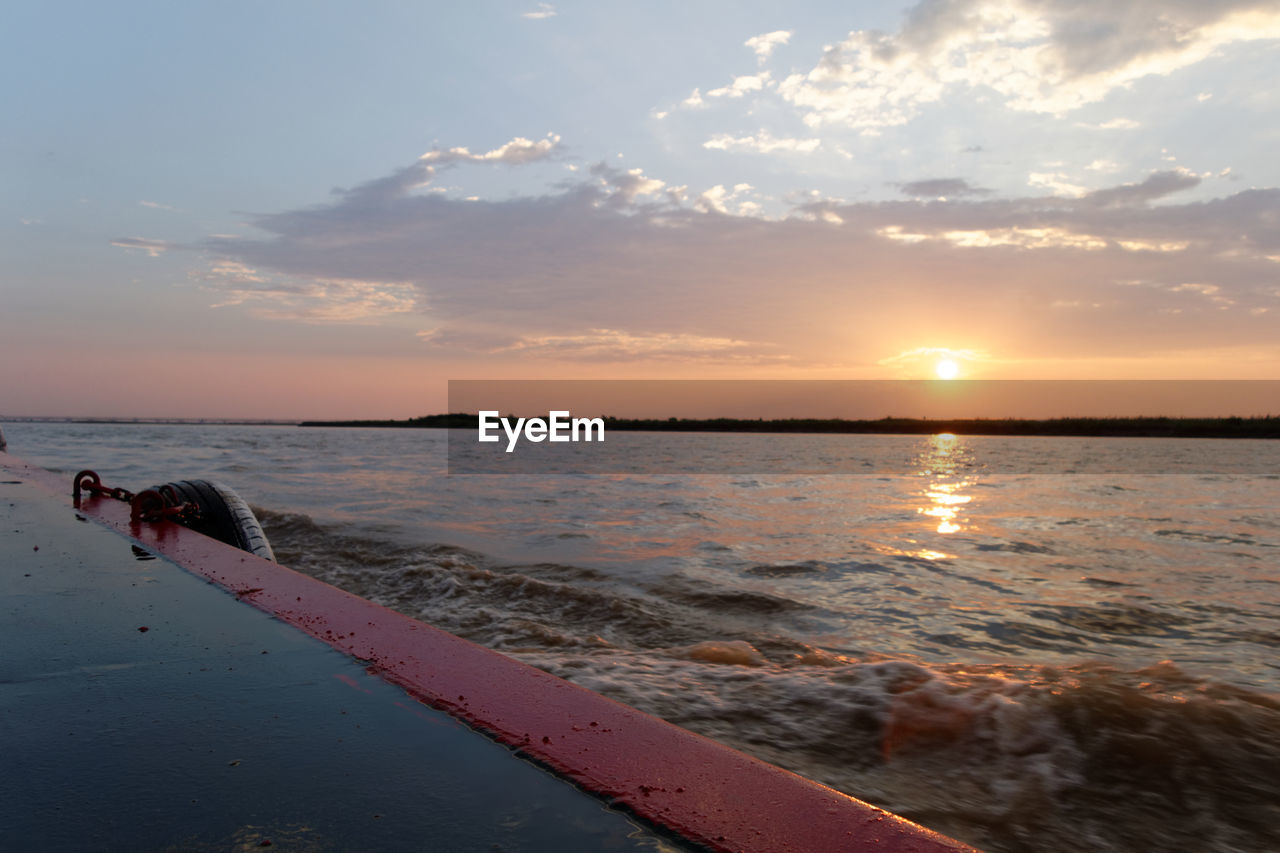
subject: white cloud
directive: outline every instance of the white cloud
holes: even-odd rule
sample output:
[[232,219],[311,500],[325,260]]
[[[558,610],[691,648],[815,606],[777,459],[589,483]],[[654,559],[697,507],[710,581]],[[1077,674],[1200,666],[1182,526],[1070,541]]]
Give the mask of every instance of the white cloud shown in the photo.
[[1123,130],[1136,129],[1142,127],[1141,123],[1131,119],[1123,118],[1118,118],[1103,122],[1094,126],[1098,129],[1109,130]]
[[[1141,0],[1125,3],[1080,3],[1073,0],[955,0],[951,2],[921,2],[911,9],[899,32],[853,31],[844,41],[828,49],[811,72],[789,76],[778,88],[784,98],[805,112],[805,120],[813,126],[838,124],[867,129],[902,124],[914,118],[924,106],[941,100],[951,91],[992,91],[1009,110],[1061,114],[1101,100],[1111,92],[1150,75],[1166,75],[1203,60],[1222,47],[1241,41],[1280,38],[1280,6],[1241,0],[1207,3],[1175,3]],[[1106,128],[1134,127],[1131,120],[1116,120],[1099,126]]]
[[747,39],[744,45],[749,48],[756,54],[758,61],[762,64],[767,61],[777,46],[788,43],[793,31],[778,30],[760,35]]
[[730,213],[725,203],[729,194],[723,185],[716,185],[698,196],[694,203],[696,208],[704,212],[716,212],[726,214]]
[[1127,251],[1140,252],[1144,251],[1159,252],[1174,252],[1186,250],[1190,245],[1190,241],[1184,240],[1161,241],[1147,240],[1122,240],[1117,241],[1118,245]]
[[171,211],[175,210],[174,207],[153,201],[143,200],[139,201],[139,205],[147,208]]
[[682,101],[682,105],[691,108],[701,108],[706,106],[705,102],[701,94],[700,89],[695,88],[688,98]]
[[932,239],[932,235],[923,233],[908,231],[901,225],[888,225],[876,229],[875,233],[879,236],[897,242],[912,244],[923,242]]
[[953,245],[962,248],[984,248],[1010,246],[1025,249],[1068,248],[1094,251],[1106,248],[1108,241],[1092,235],[1074,233],[1065,229],[1054,227],[1039,228],[1014,227],[976,230],[957,230],[944,232],[940,237]]
[[751,92],[762,91],[772,80],[770,72],[762,71],[757,74],[751,75],[742,75],[737,77],[727,86],[707,91],[707,97],[717,97],[740,98]]
[[742,137],[734,137],[728,134],[720,134],[703,143],[703,148],[726,151],[746,151],[760,153],[788,152],[793,153],[811,153],[820,147],[822,141],[817,138],[800,139],[794,138],[776,138],[765,129],[756,134]]
[[558,15],[553,5],[546,3],[538,3],[536,10],[523,13],[522,17],[527,19],[536,20],[547,19]]
[[[759,203],[742,197],[755,189],[750,183],[735,184],[732,190],[728,190],[722,185],[716,185],[699,195],[693,202],[693,209],[705,213],[714,212],[727,215],[756,216],[763,210]],[[735,204],[731,209],[730,203]]]
[[940,240],[959,248],[980,248],[1013,247],[1023,249],[1067,248],[1094,251],[1106,248],[1108,244],[1105,239],[1092,235],[1075,233],[1069,230],[1057,227],[1036,228],[1020,227],[959,230],[949,230],[934,234],[909,232],[901,226],[887,226],[877,230],[877,235],[893,241],[911,244],[931,240]]
[[1048,189],[1056,195],[1068,197],[1079,197],[1087,193],[1086,188],[1070,182],[1068,176],[1060,172],[1050,173],[1043,173],[1038,172],[1028,174],[1028,186]]
[[524,164],[549,157],[555,152],[560,141],[560,136],[556,134],[548,134],[545,138],[535,142],[523,137],[517,137],[497,148],[482,154],[472,154],[467,147],[457,147],[443,150],[437,149],[428,152],[419,157],[419,162],[432,165],[460,162],[493,162],[514,165]]

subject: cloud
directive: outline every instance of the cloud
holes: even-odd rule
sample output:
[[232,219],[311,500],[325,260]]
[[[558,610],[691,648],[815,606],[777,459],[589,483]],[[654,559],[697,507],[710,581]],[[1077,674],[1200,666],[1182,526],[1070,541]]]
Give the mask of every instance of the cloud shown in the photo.
[[929,363],[941,358],[946,358],[971,362],[979,362],[991,360],[989,354],[985,352],[971,349],[954,349],[946,347],[918,347],[879,359],[877,363],[883,365],[895,365],[914,366],[924,363]]
[[370,323],[390,315],[414,311],[418,301],[418,291],[409,283],[309,277],[290,275],[266,274],[234,260],[224,259],[213,262],[207,271],[194,275],[204,288],[217,294],[218,300],[212,307],[218,308],[245,304],[254,314],[265,318],[317,324]]
[[686,333],[635,333],[613,329],[592,329],[582,334],[533,336],[523,337],[495,351],[549,359],[617,362],[638,360],[651,361],[684,360],[744,362],[777,361],[780,356],[768,352],[769,346],[754,342]]
[[[831,363],[833,351],[870,370],[884,357],[921,346],[1068,359],[1086,350],[1100,358],[1245,346],[1280,355],[1275,260],[1280,254],[1280,189],[1254,189],[1219,198],[1179,204],[1173,194],[1191,183],[1185,173],[1163,173],[1080,196],[996,197],[975,192],[884,201],[847,201],[797,194],[792,217],[764,220],[753,186],[671,187],[641,171],[599,164],[545,194],[468,202],[439,194],[414,192],[399,170],[373,182],[381,193],[339,192],[322,205],[260,216],[253,222],[260,236],[207,240],[202,249],[224,265],[217,273],[221,299],[301,322],[376,322],[391,315],[424,314],[432,345],[482,360],[590,358],[596,360],[751,359],[762,353],[792,368]],[[969,188],[917,182],[916,191]],[[492,160],[469,157],[457,167],[474,168]],[[1106,309],[1063,310],[1065,303]]]
[[447,149],[434,149],[424,154],[419,158],[419,162],[431,166],[462,162],[481,162],[502,163],[510,165],[521,165],[550,157],[556,152],[561,138],[555,134],[548,134],[545,138],[535,142],[522,137],[517,137],[497,148],[483,154],[472,154],[467,147],[458,147]]
[[1164,241],[1136,239],[1132,240],[1116,239],[1116,244],[1126,251],[1145,251],[1170,252],[1183,251],[1190,246],[1190,240],[1172,240]]
[[[1058,115],[1104,99],[1111,92],[1150,75],[1165,75],[1199,62],[1228,45],[1251,40],[1280,38],[1280,6],[1257,0],[1224,0],[1212,3],[1136,0],[1126,3],[1066,0],[925,0],[911,8],[899,32],[857,31],[826,51],[812,71],[787,77],[778,86],[781,96],[801,110],[811,127],[832,124],[866,128],[900,125],[912,120],[924,107],[959,91],[994,93],[1008,109]],[[1130,120],[1115,120],[1098,126],[1105,128],[1132,127]]]
[[970,185],[966,180],[958,178],[945,178],[941,179],[930,179],[898,184],[899,189],[905,194],[909,196],[932,198],[959,198],[959,197],[990,194],[990,190]]
[[175,210],[174,207],[153,201],[144,200],[139,201],[139,205],[148,208],[169,211]]
[[1124,185],[1091,192],[1084,196],[1086,201],[1099,206],[1123,206],[1142,205],[1173,193],[1199,186],[1201,179],[1184,168],[1153,173],[1141,183]]
[[134,249],[144,251],[151,257],[156,257],[169,250],[180,247],[176,244],[166,241],[143,238],[116,238],[111,240],[111,245],[127,249]]
[[1028,186],[1047,189],[1059,196],[1077,198],[1084,196],[1089,191],[1084,187],[1070,182],[1069,176],[1059,172],[1033,172],[1028,175]]
[[654,195],[666,187],[663,181],[644,176],[642,168],[624,170],[613,168],[602,162],[594,165],[589,172],[600,179],[600,185],[609,188],[610,192],[607,202],[611,204],[625,206],[634,202],[638,197]]
[[778,30],[760,35],[747,39],[744,45],[749,48],[756,54],[758,61],[762,64],[767,61],[778,46],[788,43],[793,31]]
[[550,18],[556,16],[557,12],[552,4],[544,3],[538,3],[536,10],[523,13],[522,17],[527,19],[536,20],[541,20]]
[[1104,130],[1126,130],[1141,128],[1141,123],[1131,119],[1123,118],[1118,118],[1092,125],[1082,123],[1078,126]]
[[772,82],[771,74],[767,71],[762,71],[757,74],[737,76],[728,86],[713,89],[706,93],[708,97],[715,97],[740,98],[751,92],[759,92]]
[[716,213],[728,215],[733,215],[734,211],[729,208],[730,202],[736,202],[738,215],[755,215],[758,211],[760,206],[755,202],[747,200],[740,200],[741,196],[755,189],[751,184],[739,183],[732,190],[728,190],[722,185],[716,185],[699,195],[693,202],[692,209],[705,213]]
[[815,138],[802,139],[792,138],[776,138],[766,130],[762,130],[756,134],[742,137],[734,137],[728,134],[718,134],[702,144],[704,148],[725,151],[747,151],[757,153],[774,153],[779,152],[802,153],[812,153],[820,147],[822,140]]
[[1183,282],[1168,289],[1175,293],[1193,293],[1205,298],[1216,305],[1221,311],[1236,304],[1234,300],[1221,294],[1221,286],[1199,282]]
[[480,154],[472,153],[466,146],[443,149],[436,148],[421,155],[416,162],[395,171],[388,175],[348,189],[340,188],[333,190],[334,195],[346,197],[351,203],[374,207],[390,199],[400,197],[408,191],[425,187],[435,178],[438,169],[465,163],[484,163],[517,166],[552,158],[560,152],[560,136],[550,132],[546,137],[536,142],[523,137],[516,137],[499,147]]
[[946,230],[935,234],[928,234],[904,231],[901,226],[888,226],[876,232],[887,239],[908,243],[917,243],[931,239],[940,239],[958,248],[977,248],[1014,247],[1024,249],[1067,248],[1094,251],[1107,248],[1108,240],[1093,235],[1077,233],[1067,229],[1056,227],[1019,227]]

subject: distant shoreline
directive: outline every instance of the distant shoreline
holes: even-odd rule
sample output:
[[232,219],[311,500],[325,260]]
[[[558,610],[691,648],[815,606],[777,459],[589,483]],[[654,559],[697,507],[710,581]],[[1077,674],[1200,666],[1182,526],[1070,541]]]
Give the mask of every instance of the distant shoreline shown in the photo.
[[[1280,415],[1255,417],[1192,418],[1172,417],[1063,418],[1045,419],[937,419],[888,417],[875,420],[817,419],[676,419],[604,418],[606,431],[732,432],[814,434],[884,434],[927,435],[945,433],[965,435],[1071,437],[1132,437],[1280,439]],[[454,413],[431,415],[405,420],[361,420],[301,421],[300,427],[478,429],[477,415]]]
[[57,423],[62,424],[145,425],[231,425],[254,426],[297,426],[301,422],[296,419],[244,419],[137,417],[66,417],[44,416],[0,416],[0,423],[23,424]]

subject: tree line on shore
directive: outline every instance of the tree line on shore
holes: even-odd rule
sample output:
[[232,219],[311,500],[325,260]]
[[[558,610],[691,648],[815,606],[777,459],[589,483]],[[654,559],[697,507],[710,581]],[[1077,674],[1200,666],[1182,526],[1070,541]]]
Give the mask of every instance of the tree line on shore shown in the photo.
[[[900,434],[917,435],[947,433],[962,435],[1217,438],[1280,438],[1280,416],[1267,415],[1247,417],[1192,418],[1180,417],[1069,417],[1046,419],[988,418],[940,419],[889,417],[872,420],[854,420],[835,418],[748,419],[732,418],[693,419],[685,418],[628,418],[604,417],[606,431],[733,432],[858,434]],[[303,421],[300,426],[478,429],[478,414],[449,413],[428,415],[404,420],[365,420]]]

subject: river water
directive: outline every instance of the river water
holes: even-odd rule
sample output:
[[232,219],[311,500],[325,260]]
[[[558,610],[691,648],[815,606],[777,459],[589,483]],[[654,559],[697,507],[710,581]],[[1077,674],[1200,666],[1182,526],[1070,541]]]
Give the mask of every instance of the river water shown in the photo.
[[[1133,461],[1103,474],[1069,474],[1083,440],[916,436],[630,436],[636,448],[704,454],[709,442],[731,459],[767,451],[794,471],[852,441],[864,457],[913,460],[900,473],[840,474],[449,475],[443,431],[250,426],[14,424],[4,426],[12,455],[67,473],[93,467],[108,484],[134,489],[181,478],[216,478],[238,491],[258,512],[280,562],[989,850],[1280,850],[1280,442],[1089,439],[1088,453]],[[1039,473],[1017,472],[995,460],[1039,459]]]

